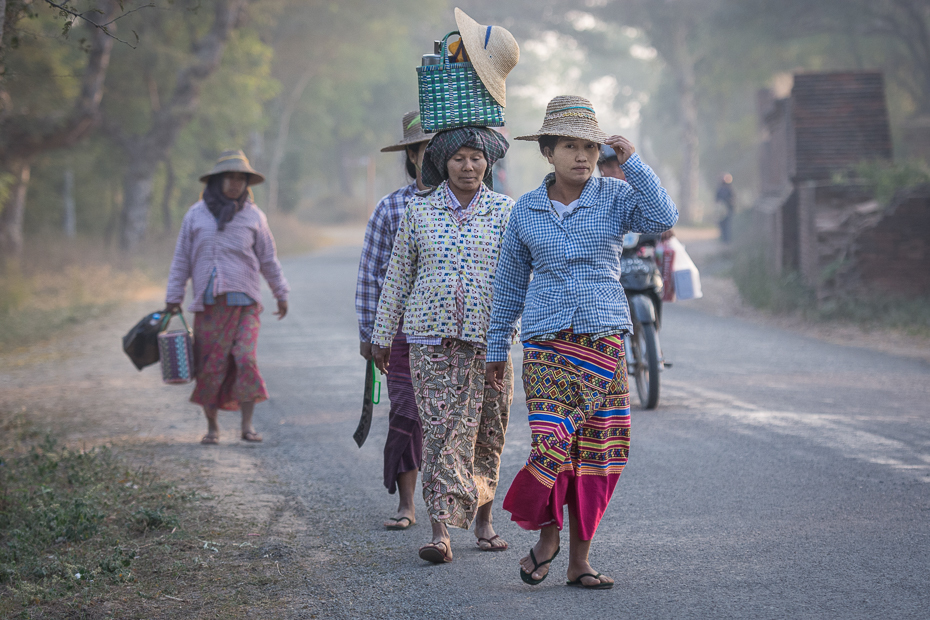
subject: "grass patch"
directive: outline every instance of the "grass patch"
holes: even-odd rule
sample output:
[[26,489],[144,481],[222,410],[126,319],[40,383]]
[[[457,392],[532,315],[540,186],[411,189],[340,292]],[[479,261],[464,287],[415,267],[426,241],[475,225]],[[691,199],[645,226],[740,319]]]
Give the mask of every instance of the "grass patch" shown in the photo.
[[930,298],[903,298],[898,296],[863,293],[859,295],[833,298],[818,303],[812,291],[804,285],[799,274],[792,273],[777,278],[768,273],[763,257],[742,252],[733,265],[732,275],[742,298],[752,306],[778,314],[797,313],[810,320],[825,322],[842,322],[856,324],[866,328],[893,328],[918,337],[930,337]]
[[[175,236],[165,236],[147,241],[130,255],[109,247],[95,239],[68,239],[56,233],[30,238],[21,260],[0,264],[0,353],[50,338],[65,329],[103,315],[111,308],[131,300],[154,297],[162,300],[175,244]],[[315,226],[301,221],[293,214],[277,213],[269,218],[281,257],[309,252],[319,244]]]
[[802,282],[799,274],[792,273],[782,277],[772,276],[766,268],[764,259],[761,255],[741,253],[735,258],[732,270],[732,275],[742,298],[752,306],[778,313],[784,313],[814,309],[816,304],[814,295]]
[[118,618],[245,617],[251,608],[274,609],[284,604],[293,585],[285,588],[280,562],[262,551],[264,535],[254,531],[257,527],[219,515],[197,493],[180,488],[146,470],[129,468],[127,460],[109,448],[81,451],[63,448],[47,437],[40,444],[17,452],[7,449],[0,461],[0,618],[74,617],[79,618]]

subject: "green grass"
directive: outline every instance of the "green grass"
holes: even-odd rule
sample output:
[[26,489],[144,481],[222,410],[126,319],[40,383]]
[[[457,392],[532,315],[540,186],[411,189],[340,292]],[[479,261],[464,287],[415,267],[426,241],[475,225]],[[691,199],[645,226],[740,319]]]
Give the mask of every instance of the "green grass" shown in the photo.
[[769,275],[762,257],[743,251],[737,256],[732,268],[732,275],[743,299],[752,306],[778,314],[798,313],[810,320],[825,322],[841,322],[857,324],[865,328],[893,328],[918,337],[930,337],[930,298],[910,298],[866,292],[855,295],[839,296],[818,302],[812,291],[803,284],[799,274],[791,273],[781,277]]
[[113,585],[135,581],[134,562],[141,541],[180,525],[176,512],[192,499],[192,494],[180,492],[171,485],[153,480],[143,470],[129,471],[109,449],[81,451],[58,447],[53,439],[48,438],[27,452],[0,458],[0,591],[5,602],[0,605],[0,611],[10,612],[17,607],[52,601],[78,594],[91,597]]
[[212,617],[233,619],[251,617],[255,613],[274,614],[287,607],[306,572],[288,567],[298,556],[270,556],[267,524],[252,523],[224,514],[207,501],[213,499],[165,480],[155,471],[130,465],[140,459],[118,449],[75,450],[58,445],[52,438],[38,434],[25,412],[13,414],[0,410],[0,429],[6,436],[0,444],[0,618],[137,618],[149,620]]

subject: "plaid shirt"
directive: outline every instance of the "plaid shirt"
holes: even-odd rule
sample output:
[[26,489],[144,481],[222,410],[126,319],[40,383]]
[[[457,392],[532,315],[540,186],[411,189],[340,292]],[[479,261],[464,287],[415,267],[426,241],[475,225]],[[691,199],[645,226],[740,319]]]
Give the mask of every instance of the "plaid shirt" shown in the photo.
[[203,311],[206,290],[212,274],[216,271],[213,294],[218,295],[234,292],[242,293],[254,300],[261,298],[260,275],[265,277],[276,299],[286,301],[289,288],[276,255],[275,245],[265,214],[249,201],[228,223],[223,231],[217,231],[217,222],[202,199],[190,208],[183,220],[169,274],[166,298],[167,303],[179,303],[183,302],[187,280],[192,280],[194,295],[189,310],[193,312]]
[[509,353],[511,335],[522,315],[522,341],[571,327],[577,333],[595,334],[632,328],[627,300],[620,282],[620,262],[623,235],[629,231],[659,233],[669,229],[678,221],[678,210],[654,173],[635,153],[622,166],[629,182],[611,178],[592,178],[587,182],[575,210],[560,219],[551,204],[547,191],[555,176],[550,173],[539,188],[522,196],[515,205],[506,232],[494,284],[492,316],[488,336],[487,362],[505,361]]
[[359,337],[361,342],[370,342],[376,316],[378,303],[393,248],[395,237],[407,203],[417,190],[417,184],[413,183],[386,196],[377,204],[373,213],[367,224],[357,278],[355,305],[359,328]]

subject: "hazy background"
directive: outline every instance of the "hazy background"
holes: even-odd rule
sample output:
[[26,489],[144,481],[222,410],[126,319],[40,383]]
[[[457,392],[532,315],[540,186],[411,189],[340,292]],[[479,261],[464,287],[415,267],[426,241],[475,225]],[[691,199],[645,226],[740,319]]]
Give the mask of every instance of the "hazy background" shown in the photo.
[[[210,170],[220,150],[241,147],[270,182],[255,188],[257,204],[268,212],[280,243],[297,251],[313,244],[305,241],[320,224],[363,223],[376,199],[405,183],[402,154],[378,152],[401,137],[401,114],[417,107],[416,67],[434,40],[455,29],[453,3],[442,0],[128,0],[121,4],[108,0],[0,0],[4,19],[0,87],[0,249],[7,258],[0,313],[13,307],[42,287],[27,279],[42,270],[58,274],[93,255],[115,268],[163,265],[185,210],[199,198],[199,176]],[[512,137],[538,129],[547,100],[558,94],[580,94],[593,100],[603,130],[628,135],[676,198],[686,224],[713,224],[721,217],[712,195],[723,172],[733,174],[738,209],[746,209],[756,196],[757,90],[771,87],[780,97],[790,93],[793,71],[866,69],[883,70],[897,157],[907,158],[909,129],[930,119],[930,4],[925,0],[557,0],[460,0],[457,4],[480,23],[507,26],[521,45],[521,60],[507,80],[507,133]],[[504,191],[516,197],[537,186],[547,169],[534,144],[511,140]],[[96,297],[98,289],[88,284],[74,296]]]

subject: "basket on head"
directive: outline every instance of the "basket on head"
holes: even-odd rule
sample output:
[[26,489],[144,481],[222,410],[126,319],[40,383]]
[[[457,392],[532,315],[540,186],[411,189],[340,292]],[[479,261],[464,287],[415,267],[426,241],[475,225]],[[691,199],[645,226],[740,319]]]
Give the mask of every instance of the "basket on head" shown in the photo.
[[439,65],[417,66],[420,116],[422,129],[426,132],[437,132],[467,126],[477,126],[498,127],[504,125],[504,109],[494,98],[482,82],[471,62],[450,63],[448,55],[448,37],[459,33],[455,31],[446,35],[442,41],[441,55],[442,61]]

